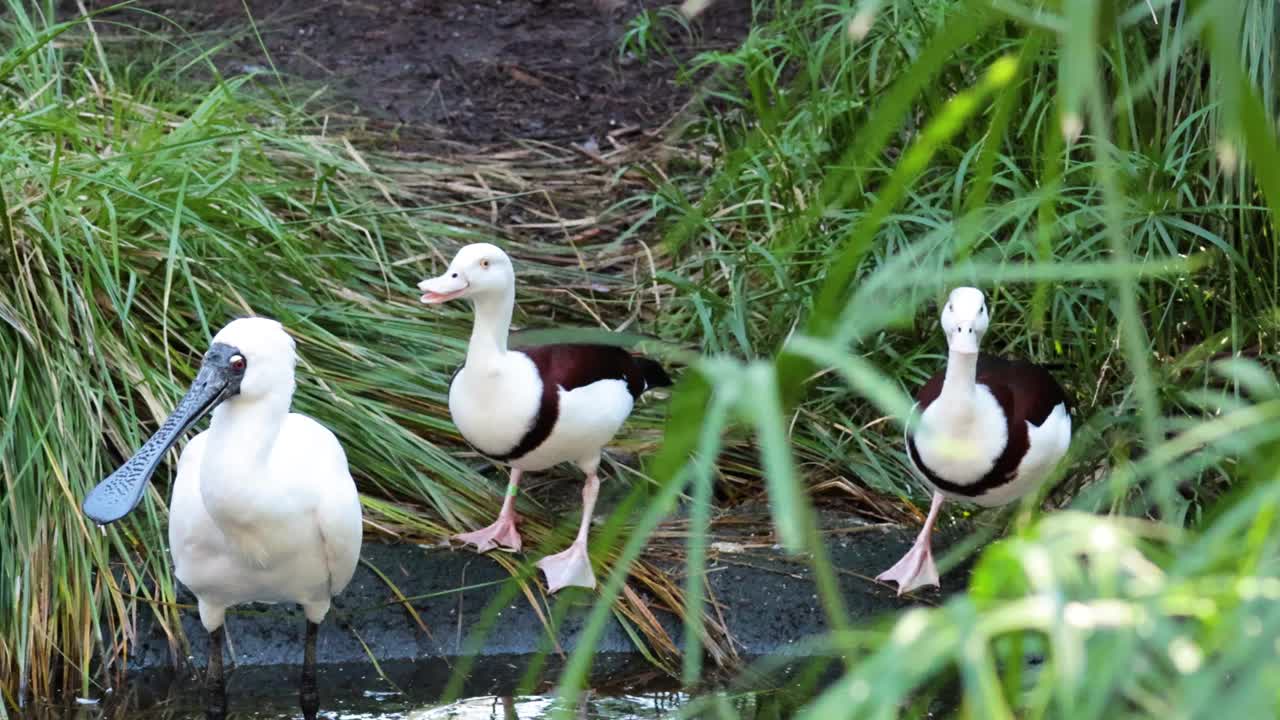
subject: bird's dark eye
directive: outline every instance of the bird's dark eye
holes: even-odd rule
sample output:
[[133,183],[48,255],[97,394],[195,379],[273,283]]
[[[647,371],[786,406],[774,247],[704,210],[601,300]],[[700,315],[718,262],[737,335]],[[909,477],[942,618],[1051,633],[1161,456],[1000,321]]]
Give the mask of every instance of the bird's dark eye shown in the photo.
[[947,310],[953,312],[954,310],[953,305],[950,303],[948,303],[947,308]]
[[482,268],[486,269],[490,266],[490,261],[487,259],[482,259],[479,264]]
[[229,363],[230,367],[237,372],[242,371],[246,368],[247,362],[244,356],[238,354],[231,357]]

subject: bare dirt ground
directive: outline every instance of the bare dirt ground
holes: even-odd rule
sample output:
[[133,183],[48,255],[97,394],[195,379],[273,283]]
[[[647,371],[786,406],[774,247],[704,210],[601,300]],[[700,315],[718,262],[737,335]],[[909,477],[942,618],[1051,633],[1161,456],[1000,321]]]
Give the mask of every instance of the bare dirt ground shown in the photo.
[[[403,136],[484,144],[516,139],[582,143],[628,127],[649,129],[667,122],[691,97],[690,88],[675,81],[678,67],[703,49],[729,50],[745,37],[751,22],[750,0],[717,0],[695,19],[689,32],[666,20],[671,57],[651,53],[646,60],[619,52],[619,42],[636,14],[668,5],[660,0],[612,0],[613,10],[600,9],[605,0],[483,0],[467,2],[416,0],[345,0],[319,3],[302,0],[143,0],[102,17],[98,24],[108,32],[130,26],[172,34],[180,30],[210,42],[230,41],[231,46],[216,56],[224,72],[239,74],[252,69],[276,70],[296,85],[319,84],[329,89],[320,102],[328,109],[367,118],[385,129],[403,129]],[[90,10],[110,6],[115,0],[89,0]],[[78,2],[64,2],[64,16],[76,14]]]

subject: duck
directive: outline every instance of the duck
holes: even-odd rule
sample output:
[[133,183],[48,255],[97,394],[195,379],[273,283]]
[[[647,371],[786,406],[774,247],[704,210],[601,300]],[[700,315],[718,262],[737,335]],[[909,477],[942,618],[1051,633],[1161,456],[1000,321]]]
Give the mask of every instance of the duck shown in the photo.
[[581,521],[576,537],[566,550],[543,558],[536,564],[545,574],[549,593],[573,586],[591,589],[597,587],[588,552],[589,528],[600,485],[598,472],[603,450],[621,428],[640,396],[652,389],[671,385],[670,377],[660,363],[613,345],[577,343],[551,344],[514,348],[507,346],[515,302],[515,272],[510,256],[491,243],[475,243],[460,248],[443,274],[420,282],[421,302],[430,306],[464,298],[472,303],[474,320],[464,362],[450,382],[448,403],[451,419],[464,439],[481,454],[511,468],[503,504],[496,520],[487,527],[455,535],[453,539],[473,546],[480,554],[496,548],[516,553],[523,549],[515,500],[524,473],[541,471],[563,463],[574,463],[584,474]]
[[192,437],[179,456],[169,511],[168,534],[176,578],[196,596],[200,621],[211,638],[205,682],[206,716],[212,720],[224,720],[227,708],[223,663],[226,610],[245,602],[294,603],[302,606],[306,620],[304,658],[298,699],[306,720],[315,720],[320,705],[316,679],[316,645],[319,627],[330,610],[331,602],[351,582],[361,551],[363,519],[360,501],[342,445],[329,429],[307,416],[289,412],[295,390],[295,341],[277,320],[252,316],[232,321],[216,333],[191,386],[161,426],[126,462],[89,492],[81,505],[85,515],[103,527],[121,519],[137,506],[150,479],[168,450],[207,413],[212,415],[208,429]]
[[898,595],[926,586],[940,586],[931,550],[931,534],[941,508],[947,498],[988,508],[1006,505],[1039,488],[1069,449],[1072,431],[1071,407],[1067,395],[1048,369],[1035,363],[980,353],[979,346],[991,320],[983,292],[973,287],[953,288],[941,312],[941,324],[949,347],[946,368],[933,376],[918,390],[905,433],[908,465],[933,494],[929,513],[911,549],[894,565],[875,579],[898,584]]

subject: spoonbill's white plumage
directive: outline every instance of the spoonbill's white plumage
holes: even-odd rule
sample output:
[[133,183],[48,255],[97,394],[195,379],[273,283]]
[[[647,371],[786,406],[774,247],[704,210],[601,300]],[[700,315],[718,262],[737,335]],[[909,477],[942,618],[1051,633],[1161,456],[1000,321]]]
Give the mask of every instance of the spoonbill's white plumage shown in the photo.
[[465,363],[451,382],[449,400],[450,415],[464,438],[486,456],[511,464],[511,479],[499,518],[487,528],[455,536],[483,552],[496,548],[519,552],[522,547],[514,498],[523,473],[545,469],[563,462],[574,462],[586,475],[581,523],[576,539],[567,550],[542,559],[538,564],[546,575],[551,593],[567,586],[596,587],[586,545],[590,522],[599,487],[597,473],[602,451],[630,414],[635,400],[648,389],[671,384],[660,364],[613,346],[585,344],[555,344],[509,350],[508,337],[515,299],[515,274],[509,257],[493,244],[479,243],[461,248],[443,275],[420,282],[423,303],[434,304],[464,298],[474,303],[475,319]]
[[100,523],[112,522],[130,512],[163,453],[206,412],[213,411],[209,429],[195,436],[180,455],[170,510],[169,539],[177,578],[196,595],[201,622],[212,635],[206,684],[210,717],[225,716],[225,686],[221,677],[224,612],[231,606],[251,601],[300,603],[308,620],[300,701],[305,717],[314,719],[319,708],[314,668],[316,635],[334,597],[346,587],[355,571],[362,540],[362,515],[358,495],[341,445],[330,431],[307,416],[289,412],[294,389],[295,343],[278,322],[262,318],[246,318],[231,322],[216,335],[193,385],[165,424],[128,462],[96,488],[85,501],[85,512]]
[[941,313],[941,324],[948,340],[949,354],[946,369],[932,377],[917,393],[918,417],[909,425],[906,437],[908,457],[917,473],[934,492],[928,517],[911,550],[896,564],[876,579],[897,582],[899,594],[923,586],[940,584],[931,552],[931,532],[944,499],[951,498],[989,507],[1007,504],[1038,488],[1069,449],[1072,425],[1067,396],[1046,368],[1028,362],[1004,359],[979,353],[979,343],[988,326],[989,315],[982,291],[962,286],[952,291]]

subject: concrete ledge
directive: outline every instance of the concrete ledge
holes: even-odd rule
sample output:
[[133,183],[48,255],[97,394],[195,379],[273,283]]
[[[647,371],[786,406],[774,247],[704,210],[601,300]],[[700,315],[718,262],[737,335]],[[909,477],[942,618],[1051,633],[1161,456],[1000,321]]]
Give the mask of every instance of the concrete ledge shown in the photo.
[[[388,577],[407,598],[431,634],[423,631],[384,581],[362,563],[348,589],[337,600],[319,638],[318,659],[322,665],[371,667],[370,654],[384,665],[454,658],[464,655],[467,637],[479,625],[487,605],[514,580],[494,559],[467,551],[402,545],[366,544],[362,559]],[[798,640],[824,632],[827,626],[809,570],[801,559],[787,557],[779,549],[754,547],[731,538],[714,538],[719,541],[708,565],[708,583],[719,605],[719,614],[736,641],[735,650],[745,656],[788,654]],[[919,602],[937,602],[941,596],[935,589],[915,594],[915,598],[898,598],[892,589],[871,579],[898,559],[914,539],[911,529],[852,525],[829,541],[829,548],[851,616],[866,619]],[[305,618],[297,606],[254,604],[228,612],[228,646],[237,667],[295,666],[300,662]],[[514,592],[476,654],[488,658],[532,656],[549,645],[548,632],[524,595]],[[149,613],[142,613],[129,671],[166,669],[185,665],[204,666],[208,639],[192,606],[182,612],[183,626],[192,648],[188,658],[171,657],[167,638]],[[594,594],[570,588],[551,599],[569,605],[556,639],[567,653],[575,647]],[[625,629],[612,618],[597,649],[601,654],[627,656],[639,654]],[[950,592],[964,588],[968,567],[962,567],[943,576],[943,589]],[[678,644],[682,636],[682,624],[670,613],[657,612],[658,619]],[[948,543],[948,533],[935,538],[940,549]],[[195,603],[183,588],[178,601]]]
[[[506,570],[491,558],[460,549],[366,544],[361,558],[395,583],[431,633],[424,632],[384,580],[363,563],[322,628],[318,645],[320,689],[325,712],[374,716],[437,705],[459,670],[466,668],[453,694],[469,703],[511,703],[513,695],[550,692],[566,657],[546,650],[551,644],[544,624]],[[754,690],[785,682],[818,658],[807,657],[799,642],[826,631],[825,618],[806,562],[765,544],[768,524],[735,517],[737,527],[766,529],[715,536],[708,560],[708,583],[718,607],[715,611],[733,636],[735,651],[744,664],[766,656],[787,663],[775,677],[751,679]],[[297,606],[255,604],[228,612],[228,688],[233,708],[291,717],[295,709],[305,621]],[[105,718],[131,718],[148,708],[161,707],[193,717],[201,716],[198,670],[206,664],[208,641],[194,608],[194,598],[182,588],[178,600],[193,606],[182,611],[182,625],[192,648],[188,657],[172,658],[167,639],[149,611],[140,613],[136,645],[123,684],[98,697]],[[932,589],[904,599],[871,578],[894,563],[914,540],[914,529],[872,525],[824,514],[829,550],[851,617],[864,622],[908,605],[938,602],[944,594]],[[593,659],[588,685],[598,696],[630,696],[606,701],[650,704],[658,698],[678,698],[678,683],[647,660],[618,621],[611,617]],[[594,594],[571,588],[552,598],[552,607],[565,603],[556,638],[566,654],[575,648]],[[467,655],[467,638],[479,626],[487,606],[505,590],[511,597],[475,653]],[[965,588],[970,567],[965,564],[941,578],[946,594]],[[675,643],[682,643],[683,624],[672,613],[654,612]],[[954,527],[935,536],[936,551],[948,547],[962,532]],[[841,671],[839,663],[814,668],[829,680]],[[668,570],[678,579],[684,566],[673,562]]]

